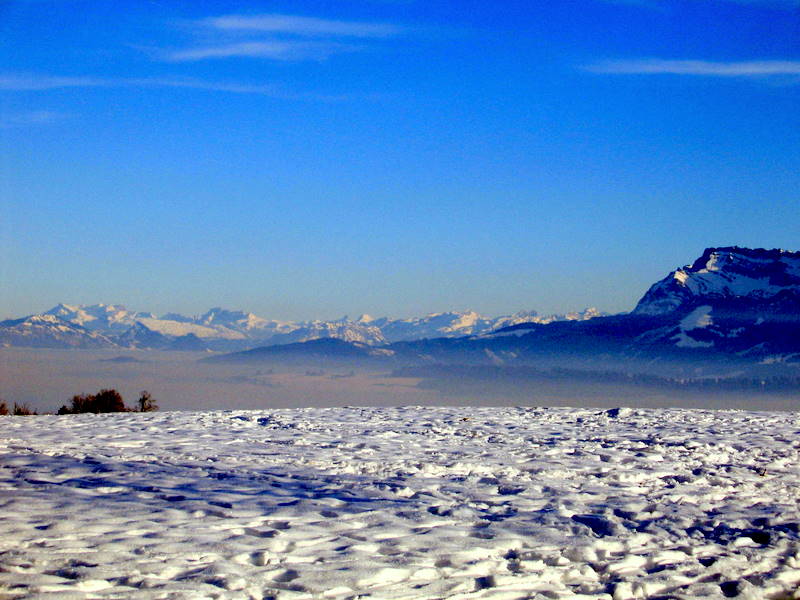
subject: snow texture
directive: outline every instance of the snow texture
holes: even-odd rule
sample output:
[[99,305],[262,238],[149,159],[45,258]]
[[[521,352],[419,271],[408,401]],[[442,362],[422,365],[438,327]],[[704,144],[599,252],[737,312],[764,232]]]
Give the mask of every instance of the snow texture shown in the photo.
[[0,596],[4,598],[513,598],[621,600],[636,598],[797,598],[800,579],[800,414],[665,409],[463,408],[401,408],[312,409],[22,417],[0,417]]

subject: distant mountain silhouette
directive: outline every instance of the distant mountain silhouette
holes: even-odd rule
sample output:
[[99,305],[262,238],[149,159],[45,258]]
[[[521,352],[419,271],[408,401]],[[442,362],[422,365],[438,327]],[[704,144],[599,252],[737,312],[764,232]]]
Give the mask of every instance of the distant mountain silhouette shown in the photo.
[[365,344],[357,342],[350,342],[335,338],[322,338],[308,341],[275,346],[269,346],[206,358],[206,362],[232,362],[237,363],[260,362],[273,359],[285,360],[300,359],[304,361],[308,359],[320,359],[353,361],[354,360],[367,360],[386,356],[388,351],[373,348]]
[[800,252],[730,247],[707,248],[695,262],[677,269],[650,287],[630,314],[604,316],[594,309],[560,316],[540,317],[532,311],[490,319],[471,311],[438,313],[415,319],[374,318],[364,314],[356,320],[289,322],[269,321],[250,313],[215,308],[198,317],[188,318],[173,314],[158,318],[149,313],[132,312],[119,305],[76,306],[61,304],[43,314],[0,323],[0,345],[69,348],[142,348],[195,351],[239,351],[219,360],[235,361],[320,359],[383,360],[398,363],[462,362],[495,364],[534,361],[548,355],[657,357],[688,361],[705,356],[721,356],[749,361],[796,361],[800,356]]
[[[384,345],[383,359],[406,364],[429,364],[433,362],[487,364],[523,363],[557,355],[579,357],[657,357],[673,360],[694,360],[707,357],[719,357],[747,361],[797,361],[800,357],[800,253],[778,250],[721,247],[707,249],[694,263],[675,270],[648,290],[631,313],[580,320],[564,320],[545,323],[532,321],[516,323],[489,333],[451,338],[420,339]],[[284,351],[254,350],[248,357],[276,358],[289,351],[295,359],[301,356],[346,356],[346,341],[335,344],[293,344]],[[350,353],[353,358],[365,353],[365,347],[350,343]]]
[[[558,320],[579,320],[592,318],[602,313],[594,309],[563,315],[538,316],[535,311],[527,311],[508,316],[487,318],[473,311],[433,313],[423,317],[406,319],[376,318],[364,315],[353,321],[347,317],[329,321],[319,320],[288,322],[264,319],[248,312],[214,308],[199,316],[189,317],[170,312],[158,318],[152,313],[130,311],[122,305],[74,305],[60,304],[40,315],[36,315],[36,332],[14,331],[10,322],[0,325],[0,344],[63,348],[81,348],[110,347],[169,350],[198,350],[235,351],[270,345],[281,345],[324,338],[333,338],[380,347],[390,342],[425,338],[454,337],[487,333],[510,324],[531,321],[543,323]],[[68,341],[61,329],[71,326],[96,334],[87,336],[73,335]]]

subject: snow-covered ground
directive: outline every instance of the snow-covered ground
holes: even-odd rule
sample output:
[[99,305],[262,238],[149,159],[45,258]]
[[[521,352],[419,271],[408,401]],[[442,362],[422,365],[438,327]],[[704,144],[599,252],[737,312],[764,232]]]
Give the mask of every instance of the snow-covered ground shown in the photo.
[[800,598],[800,414],[661,409],[469,408],[346,408],[23,417],[0,417],[0,598],[580,598]]

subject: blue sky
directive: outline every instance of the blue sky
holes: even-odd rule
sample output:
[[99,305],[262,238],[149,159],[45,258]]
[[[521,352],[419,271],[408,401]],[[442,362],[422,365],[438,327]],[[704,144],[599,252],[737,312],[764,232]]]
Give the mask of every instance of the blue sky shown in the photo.
[[274,319],[332,318],[363,313],[405,316],[469,307],[491,315],[533,308],[545,313],[594,306],[610,311],[629,310],[650,284],[712,245],[800,248],[800,2],[785,0],[575,0],[560,2],[370,0],[329,2],[72,2],[65,0],[0,1],[0,196],[0,318],[48,309],[55,303],[119,302],[141,311],[198,313],[213,305],[247,309]]

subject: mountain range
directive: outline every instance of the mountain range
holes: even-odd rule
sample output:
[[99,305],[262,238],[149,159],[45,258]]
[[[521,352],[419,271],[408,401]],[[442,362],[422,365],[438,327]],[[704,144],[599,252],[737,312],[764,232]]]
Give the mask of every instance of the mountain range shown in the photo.
[[295,322],[269,320],[248,312],[213,308],[201,315],[192,317],[171,313],[157,317],[154,313],[133,311],[117,304],[74,305],[60,304],[43,313],[0,322],[0,345],[57,348],[133,348],[137,349],[234,351],[263,346],[281,345],[330,338],[373,346],[427,338],[456,337],[485,334],[510,325],[529,322],[546,323],[562,320],[586,320],[602,314],[596,309],[562,315],[539,316],[534,310],[499,317],[486,317],[473,311],[436,313],[410,319],[374,318],[365,314],[354,320],[347,317],[331,321],[318,320]]
[[756,363],[800,363],[800,252],[745,248],[730,246],[708,248],[694,262],[676,269],[649,287],[631,312],[609,316],[594,309],[564,315],[540,316],[532,311],[491,318],[470,311],[437,313],[410,319],[373,318],[365,314],[353,320],[287,322],[265,319],[247,312],[214,308],[199,316],[189,317],[172,313],[157,317],[151,313],[131,311],[120,305],[73,306],[61,304],[44,313],[0,323],[0,344],[11,346],[77,348],[129,348],[181,350],[212,350],[230,353],[213,358],[226,361],[251,361],[312,358],[393,360],[405,364],[462,363],[497,364],[533,363],[554,356],[689,360],[718,357]]
[[533,324],[521,324],[500,330],[496,335],[511,334],[520,335],[540,350],[556,345],[563,349],[606,351],[623,351],[629,354],[695,357],[719,354],[763,360],[797,361],[800,356],[800,252],[733,247],[707,248],[693,263],[676,269],[650,287],[630,313],[603,317],[571,327],[556,323],[546,328]]
[[310,356],[361,353],[363,357],[378,358],[392,357],[396,362],[406,364],[468,363],[475,364],[532,364],[555,357],[661,360],[694,362],[721,359],[762,364],[777,363],[800,364],[800,252],[730,247],[707,248],[693,263],[676,269],[648,289],[631,312],[617,315],[597,315],[590,319],[561,319],[543,323],[532,319],[466,335],[393,342],[376,349],[353,341],[347,349],[340,343],[323,348],[318,344],[295,345],[270,349],[263,348],[221,356],[217,360],[234,361],[272,360],[285,356],[295,360],[305,352]]

